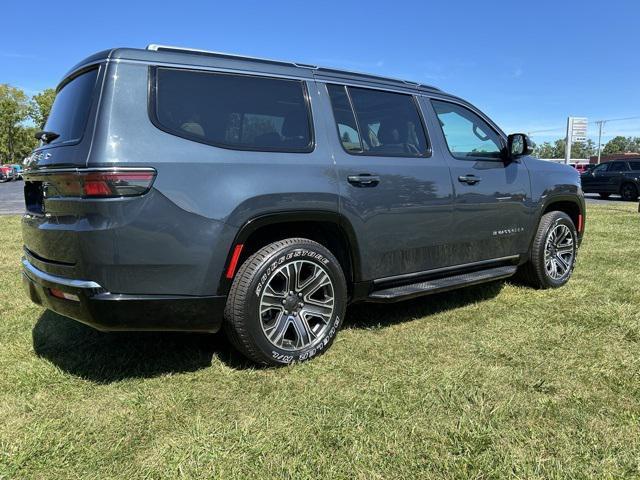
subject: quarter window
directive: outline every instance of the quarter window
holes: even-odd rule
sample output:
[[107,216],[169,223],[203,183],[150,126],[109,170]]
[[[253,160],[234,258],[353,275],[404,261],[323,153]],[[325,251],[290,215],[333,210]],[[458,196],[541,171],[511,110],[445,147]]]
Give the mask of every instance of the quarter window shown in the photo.
[[340,141],[347,152],[356,154],[409,157],[422,157],[428,155],[428,145],[425,131],[413,97],[409,95],[361,88],[336,85],[327,85],[331,100]]
[[193,140],[231,149],[288,152],[310,152],[313,148],[309,105],[304,85],[302,81],[164,68],[157,68],[155,82],[155,98],[151,99],[155,110],[155,120],[159,127],[169,132]]
[[454,157],[459,159],[500,158],[502,153],[502,141],[499,135],[480,117],[468,109],[459,105],[447,102],[431,100],[443,132],[449,150]]

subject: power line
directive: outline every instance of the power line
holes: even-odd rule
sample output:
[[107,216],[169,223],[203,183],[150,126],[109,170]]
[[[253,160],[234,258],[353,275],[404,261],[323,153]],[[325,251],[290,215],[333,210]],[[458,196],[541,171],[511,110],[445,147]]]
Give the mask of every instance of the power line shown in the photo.
[[[640,119],[640,116],[634,116],[630,117],[618,118],[592,121],[588,122],[589,125],[599,125],[600,122],[607,123],[612,122],[633,120]],[[561,126],[556,128],[539,130],[529,131],[528,134],[543,133],[562,131],[564,131],[566,127],[565,126]]]

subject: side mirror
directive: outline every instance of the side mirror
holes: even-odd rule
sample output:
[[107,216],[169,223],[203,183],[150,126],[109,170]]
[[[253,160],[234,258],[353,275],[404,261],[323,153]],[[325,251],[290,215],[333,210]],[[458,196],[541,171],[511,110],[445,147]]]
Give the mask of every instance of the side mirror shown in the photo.
[[527,135],[522,133],[516,133],[508,136],[508,147],[507,145],[508,156],[510,159],[514,159],[523,156],[532,154],[534,149],[534,145]]

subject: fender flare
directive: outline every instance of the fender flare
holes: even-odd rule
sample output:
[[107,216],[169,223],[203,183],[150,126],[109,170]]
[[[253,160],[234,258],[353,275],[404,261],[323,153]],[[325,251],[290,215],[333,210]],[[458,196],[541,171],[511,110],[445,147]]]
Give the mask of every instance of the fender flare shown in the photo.
[[263,227],[283,223],[334,223],[344,235],[348,243],[348,252],[353,272],[353,282],[359,282],[361,277],[361,257],[356,234],[353,227],[346,217],[335,211],[317,210],[290,210],[269,213],[250,218],[241,226],[236,235],[233,242],[230,246],[220,282],[219,293],[227,295],[232,282],[225,275],[226,268],[231,261],[234,249],[236,245],[245,243],[250,236]]

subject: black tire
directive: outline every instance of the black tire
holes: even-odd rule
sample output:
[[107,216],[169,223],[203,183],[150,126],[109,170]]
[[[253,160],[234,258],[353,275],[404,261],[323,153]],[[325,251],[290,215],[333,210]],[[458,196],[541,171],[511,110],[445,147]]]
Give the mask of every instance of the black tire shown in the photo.
[[609,198],[611,194],[609,193],[599,193],[599,196],[603,199],[607,199]]
[[626,183],[621,186],[620,194],[623,200],[628,201],[634,201],[638,199],[638,189],[634,184],[630,183]]
[[[330,347],[344,318],[347,301],[347,290],[345,278],[339,263],[329,250],[316,242],[301,238],[293,238],[275,242],[264,247],[247,259],[239,269],[235,277],[226,303],[224,329],[232,344],[243,354],[256,363],[276,366],[309,360],[321,354]],[[309,284],[303,283],[303,272],[296,274],[296,287],[292,287],[281,267],[293,266],[299,268],[319,276],[318,272],[324,272],[330,281],[330,285],[322,286],[310,293],[304,288],[314,288],[313,281]],[[326,321],[305,312],[305,308],[318,308],[312,302],[327,301],[329,289],[333,296],[331,312],[326,314]],[[267,289],[283,296],[284,307],[276,306],[264,312],[263,297],[277,298],[267,293]],[[321,289],[324,300],[308,299]],[[280,281],[285,289],[281,292],[273,285]],[[268,328],[276,338],[273,342],[267,335]],[[297,328],[306,327],[302,335]],[[293,296],[288,293],[289,287],[293,288]],[[298,289],[298,279],[302,284],[302,288]],[[315,327],[317,336],[311,336]],[[308,345],[302,344],[308,340]]]
[[[558,288],[566,284],[569,280],[574,269],[577,250],[577,234],[575,226],[571,219],[566,213],[558,211],[552,211],[542,216],[532,244],[528,262],[519,268],[518,274],[519,278],[532,287],[540,289]],[[566,270],[559,278],[555,278],[549,273],[545,264],[545,250],[547,246],[547,238],[561,225],[566,226],[571,237],[572,253],[570,264]],[[558,230],[565,231],[561,226]]]

